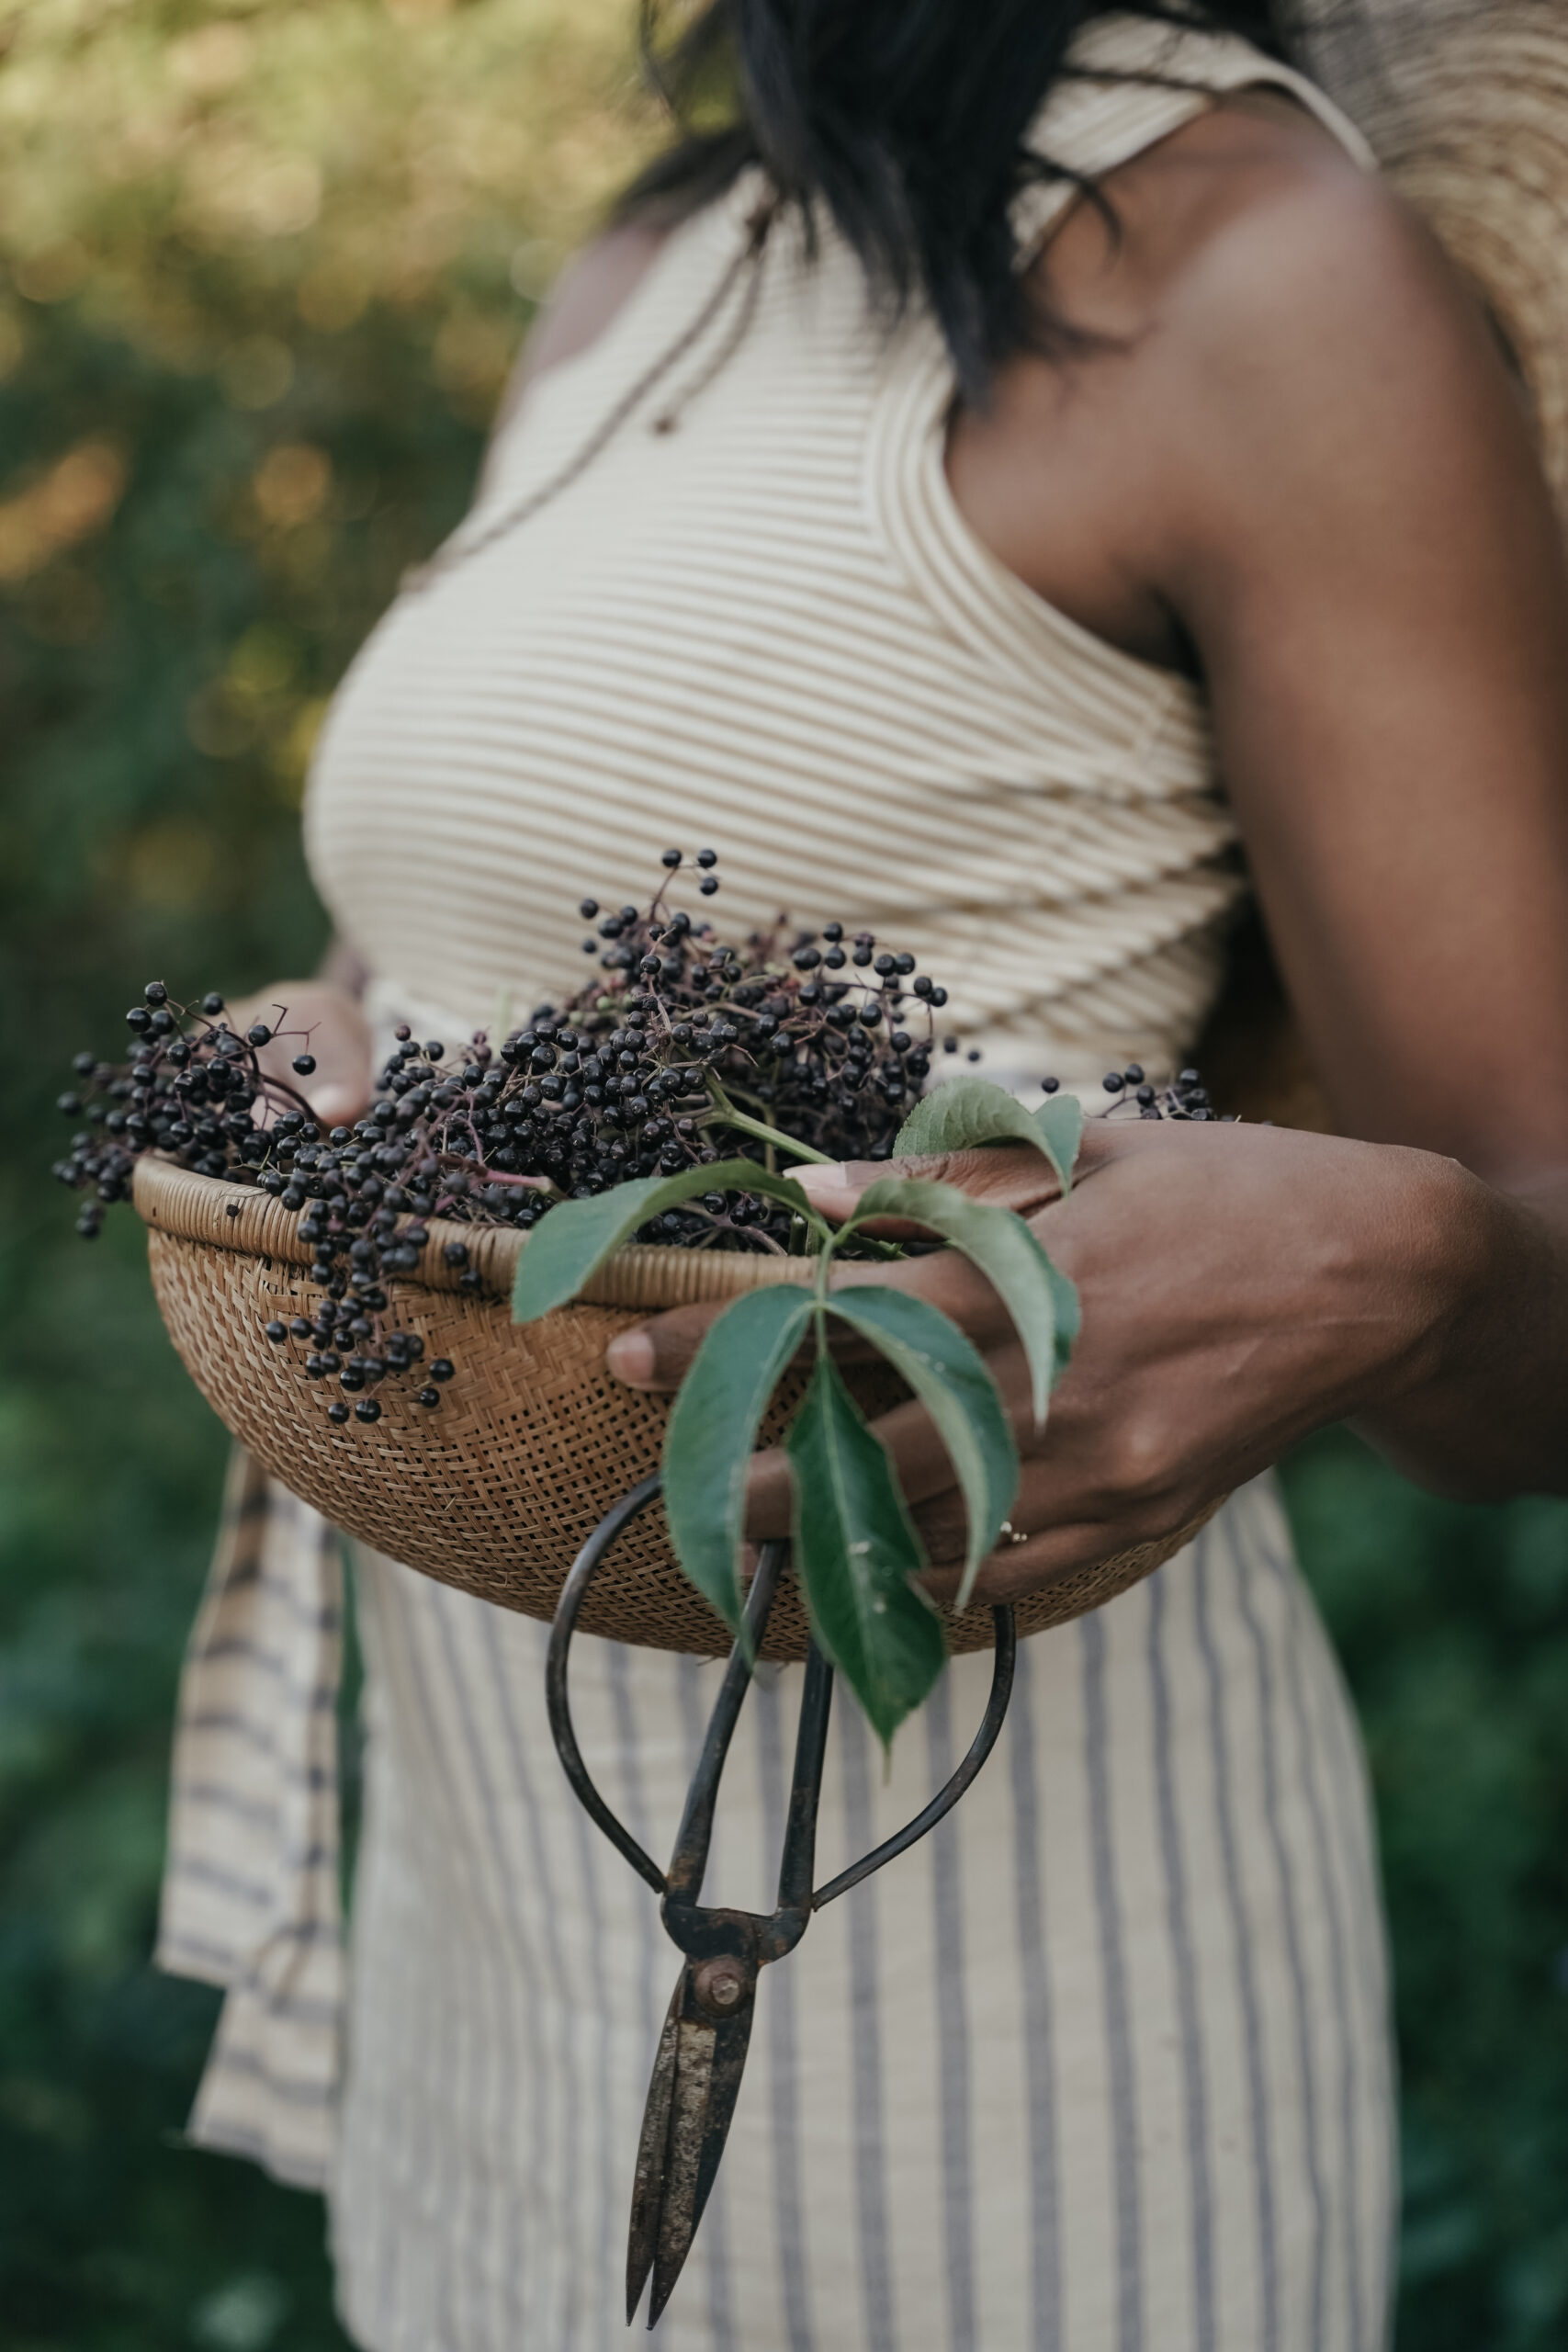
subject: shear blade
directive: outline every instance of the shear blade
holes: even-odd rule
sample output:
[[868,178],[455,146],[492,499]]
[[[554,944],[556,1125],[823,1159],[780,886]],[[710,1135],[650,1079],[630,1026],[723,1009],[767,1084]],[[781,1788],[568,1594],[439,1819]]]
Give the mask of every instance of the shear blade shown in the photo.
[[684,1971],[672,1996],[660,2034],[649,2086],[635,2168],[626,2267],[626,2316],[631,2324],[655,2257],[675,2073],[679,2015],[684,1985]]
[[653,2279],[648,2326],[656,2326],[683,2267],[715,2178],[732,2118],[749,2044],[753,2004],[749,1996],[739,2015],[716,2023],[698,2009],[693,1992],[694,1967],[689,1962],[677,1984],[663,2027],[650,2079],[635,2174],[626,2272],[628,2325],[634,2317],[650,2270]]

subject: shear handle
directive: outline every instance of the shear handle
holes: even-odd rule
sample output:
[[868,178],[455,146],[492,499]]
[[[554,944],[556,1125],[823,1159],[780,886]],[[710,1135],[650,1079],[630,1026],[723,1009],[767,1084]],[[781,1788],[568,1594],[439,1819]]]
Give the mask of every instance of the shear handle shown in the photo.
[[569,1649],[592,1576],[625,1529],[660,1492],[662,1478],[657,1472],[630,1490],[600,1522],[574,1562],[559,1594],[548,1644],[546,1680],[547,1716],[557,1749],[572,1792],[599,1828],[640,1876],[661,1897],[672,1891],[678,1871],[680,1887],[694,1902],[705,1864],[719,1777],[787,1550],[782,1542],[763,1545],[746,1608],[743,1634],[733,1649],[688,1802],[669,1879],[609,1808],[586,1769],[571,1722],[568,1681]]
[[744,1613],[742,1635],[734,1644],[689,1790],[665,1886],[671,1905],[682,1908],[695,1905],[707,1860],[719,1782],[735,1727],[752,1676],[757,1645],[763,1634],[788,1548],[782,1540],[762,1544]]
[[994,1608],[995,1657],[992,1684],[984,1717],[965,1757],[946,1784],[910,1823],[809,1896],[810,1910],[819,1910],[918,1842],[953,1808],[973,1782],[995,1746],[1009,1705],[1015,1671],[1017,1641],[1014,1611],[1010,1605]]
[[817,1820],[825,1755],[834,1673],[814,1640],[808,1651],[797,1726],[795,1763],[777,1892],[777,1917],[781,1922],[799,1916],[796,1941],[811,1913]]
[[602,1521],[574,1561],[558,1598],[548,1645],[546,1679],[547,1717],[558,1753],[574,1794],[604,1834],[645,1881],[661,1896],[666,1891],[665,1875],[615,1816],[601,1796],[582,1759],[570,1718],[567,1670],[570,1641],[593,1574],[620,1533],[661,1490],[661,1477],[656,1473],[630,1490]]

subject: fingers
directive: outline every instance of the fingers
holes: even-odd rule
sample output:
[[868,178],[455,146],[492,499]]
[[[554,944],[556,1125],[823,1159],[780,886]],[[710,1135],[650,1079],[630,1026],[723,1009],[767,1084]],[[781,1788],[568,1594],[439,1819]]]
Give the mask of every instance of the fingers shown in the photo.
[[[911,1399],[879,1416],[871,1426],[888,1454],[906,1500],[913,1506],[941,1502],[956,1510],[956,1526],[964,1528],[963,1507],[954,1488],[953,1466],[925,1408]],[[789,1535],[791,1523],[789,1465],[782,1449],[776,1447],[753,1456],[748,1472],[745,1532],[752,1542]],[[1032,1425],[1027,1364],[1016,1345],[994,1357],[991,1367],[1019,1437]],[[961,1532],[950,1556],[963,1557],[965,1544]]]
[[658,1390],[676,1388],[686,1374],[709,1329],[729,1302],[720,1301],[681,1306],[618,1334],[606,1347],[605,1364],[613,1376],[634,1388]]
[[[1032,1592],[1108,1558],[1126,1546],[1102,1521],[1066,1524],[1014,1544],[1009,1542],[982,1563],[971,1596],[972,1604],[994,1607],[1019,1601]],[[921,1580],[933,1598],[949,1606],[955,1600],[961,1585],[961,1566],[952,1566],[931,1570]]]
[[[829,1291],[870,1283],[903,1289],[934,1305],[987,1352],[1011,1340],[1014,1329],[1005,1302],[959,1251],[944,1250],[902,1260],[843,1262],[833,1272]],[[615,1377],[638,1389],[663,1390],[679,1386],[710,1327],[727,1301],[675,1308],[619,1335],[608,1346],[605,1364]],[[877,1355],[874,1346],[840,1323],[829,1321],[829,1343],[835,1359],[845,1363],[865,1362]]]
[[[803,1165],[791,1171],[821,1214],[838,1222],[852,1215],[860,1197],[872,1184],[889,1177],[917,1177],[953,1184],[976,1199],[1028,1216],[1060,1197],[1055,1177],[1045,1157],[1025,1146],[999,1146],[902,1160]],[[1013,1329],[1005,1303],[958,1251],[946,1250],[897,1261],[845,1262],[835,1268],[832,1288],[874,1282],[906,1290],[935,1306],[985,1350],[1008,1341]],[[634,1387],[663,1391],[679,1385],[722,1304],[677,1308],[619,1335],[607,1349],[606,1365],[614,1376]],[[875,1350],[840,1326],[831,1332],[833,1353],[845,1363],[866,1360]],[[907,1235],[919,1229],[900,1221],[878,1220],[869,1230]]]
[[[998,1146],[902,1160],[805,1165],[791,1170],[820,1213],[837,1222],[852,1215],[863,1192],[888,1176],[910,1176],[952,1183],[974,1198],[1028,1216],[1060,1201],[1059,1187],[1047,1159],[1028,1147]],[[900,1260],[843,1262],[835,1269],[831,1287],[874,1283],[906,1290],[935,1306],[986,1351],[1004,1349],[1014,1332],[1006,1304],[959,1252],[950,1249]],[[605,1362],[614,1376],[635,1387],[663,1391],[679,1385],[722,1305],[680,1307],[624,1333],[611,1343]],[[876,1351],[840,1325],[830,1335],[834,1356],[844,1363],[864,1361]],[[1091,1172],[1107,1153],[1101,1137],[1085,1146],[1085,1171]],[[877,1220],[868,1230],[906,1235],[918,1228],[891,1220]]]
[[[1025,1146],[1000,1146],[889,1161],[805,1165],[792,1171],[819,1213],[837,1223],[853,1215],[863,1193],[886,1179],[913,1178],[950,1183],[973,1198],[1028,1215],[1058,1196],[1059,1187],[1049,1163],[1042,1154]],[[885,1220],[868,1228],[878,1233],[916,1230],[901,1221]]]
[[300,1089],[309,1102],[319,1124],[327,1128],[341,1125],[352,1125],[367,1108],[369,1098],[367,1090],[359,1090],[344,1081],[335,1080],[315,1085],[308,1083]]
[[[1053,1582],[1165,1535],[1194,1516],[1192,1504],[1154,1521],[1140,1513],[1103,1516],[1071,1508],[1053,1524],[1030,1528],[1023,1515],[1029,1504],[1021,1498],[998,1547],[981,1565],[972,1596],[974,1603],[996,1606],[1012,1602]],[[961,1498],[952,1490],[912,1512],[932,1564],[922,1581],[935,1599],[949,1605],[955,1600],[962,1580],[968,1532]],[[750,1544],[789,1536],[792,1529],[791,1465],[781,1448],[754,1456],[748,1477],[746,1535]]]
[[[274,1039],[257,1052],[262,1071],[310,1104],[313,1117],[325,1128],[352,1123],[365,1112],[373,1095],[372,1043],[369,1026],[359,1005],[339,987],[318,980],[276,983],[271,989],[230,1009],[229,1018],[243,1031],[258,1019],[275,1030]],[[293,1061],[306,1054],[316,1065],[310,1072],[296,1072]]]

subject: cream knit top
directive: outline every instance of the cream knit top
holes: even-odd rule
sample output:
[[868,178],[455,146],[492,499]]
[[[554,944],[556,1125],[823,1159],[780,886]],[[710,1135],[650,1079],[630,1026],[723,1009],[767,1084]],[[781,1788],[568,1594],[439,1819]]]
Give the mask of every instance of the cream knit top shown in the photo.
[[[1117,650],[1036,596],[980,545],[953,503],[943,466],[954,379],[937,327],[922,310],[889,336],[868,314],[860,265],[830,229],[813,265],[790,229],[774,230],[751,274],[734,267],[762,186],[757,173],[671,235],[621,311],[590,348],[543,374],[502,434],[480,497],[453,544],[477,543],[574,458],[732,274],[730,291],[672,369],[556,496],[395,605],[351,672],[324,732],[307,811],[308,853],[324,898],[381,984],[381,1008],[471,1026],[513,1019],[581,984],[584,892],[609,905],[648,899],[667,845],[720,852],[719,936],[790,918],[869,929],[949,989],[951,1022],[1011,1082],[1093,1072],[1134,1057],[1163,1069],[1188,1051],[1217,986],[1220,923],[1241,887],[1200,695],[1186,680]],[[1057,86],[1041,141],[1053,161],[1089,175],[1107,171],[1201,110],[1192,89],[1282,83],[1360,156],[1359,138],[1311,86],[1241,44],[1108,17],[1079,40],[1080,76]],[[1073,194],[1056,182],[1029,191],[1019,212],[1025,253],[1038,247]],[[1136,87],[1095,72],[1165,74]]]

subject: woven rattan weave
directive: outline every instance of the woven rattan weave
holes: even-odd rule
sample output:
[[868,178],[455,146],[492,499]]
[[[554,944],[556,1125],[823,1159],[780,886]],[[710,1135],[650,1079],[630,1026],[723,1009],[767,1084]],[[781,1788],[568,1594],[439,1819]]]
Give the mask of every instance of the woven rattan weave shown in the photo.
[[[448,1354],[459,1368],[434,1413],[394,1383],[386,1384],[379,1422],[334,1427],[303,1366],[304,1349],[269,1343],[264,1323],[308,1311],[316,1301],[294,1216],[263,1193],[143,1158],[136,1169],[135,1203],[148,1227],[152,1283],[168,1329],[187,1369],[225,1425],[275,1476],[352,1536],[445,1582],[537,1618],[549,1619],[570,1563],[607,1509],[658,1465],[669,1402],[625,1388],[603,1368],[607,1340],[648,1312],[800,1275],[788,1260],[637,1247],[624,1249],[592,1279],[580,1300],[528,1326],[513,1326],[507,1299],[522,1235],[434,1225],[419,1275],[396,1286],[396,1322],[423,1337],[427,1359]],[[594,1583],[582,1628],[634,1644],[705,1655],[723,1654],[730,1637],[676,1566],[660,1515],[651,1512],[629,1530]],[[1040,1631],[1099,1605],[1153,1570],[1188,1539],[1189,1530],[1066,1576],[1018,1605],[1019,1633]],[[792,1584],[778,1595],[763,1652],[781,1660],[804,1657],[808,1635],[798,1593]],[[948,1621],[950,1647],[963,1652],[992,1645],[992,1611],[976,1606]],[[889,1370],[873,1366],[852,1375],[862,1407],[874,1412],[906,1394]],[[485,1284],[479,1295],[460,1294],[441,1248],[459,1233]],[[776,1434],[801,1392],[781,1388],[763,1432]]]

